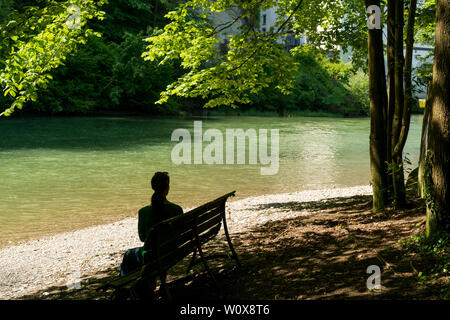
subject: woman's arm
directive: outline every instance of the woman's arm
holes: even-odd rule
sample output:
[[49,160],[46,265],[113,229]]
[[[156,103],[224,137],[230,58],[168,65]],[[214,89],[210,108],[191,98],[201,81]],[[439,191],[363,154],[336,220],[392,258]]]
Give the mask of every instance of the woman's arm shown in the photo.
[[145,242],[145,231],[142,211],[140,210],[138,213],[138,231],[139,239],[143,242]]

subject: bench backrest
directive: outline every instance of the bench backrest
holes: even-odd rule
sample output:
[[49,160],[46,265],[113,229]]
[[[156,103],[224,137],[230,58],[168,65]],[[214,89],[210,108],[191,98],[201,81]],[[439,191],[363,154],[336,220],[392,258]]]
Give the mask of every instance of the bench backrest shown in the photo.
[[181,215],[164,221],[154,226],[150,231],[147,239],[144,244],[144,250],[149,251],[144,258],[145,263],[152,262],[156,263],[161,270],[166,270],[181,260],[193,251],[197,245],[200,245],[215,237],[219,232],[225,212],[225,203],[228,197],[233,196],[235,192],[231,192],[212,201],[202,205],[188,212]]

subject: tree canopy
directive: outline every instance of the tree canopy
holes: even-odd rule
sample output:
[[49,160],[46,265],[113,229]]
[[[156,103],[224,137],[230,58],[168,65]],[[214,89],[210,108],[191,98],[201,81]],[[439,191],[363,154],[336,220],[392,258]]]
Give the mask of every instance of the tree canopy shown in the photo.
[[[38,92],[46,87],[54,75],[51,71],[57,68],[85,42],[96,43],[88,39],[101,34],[117,43],[121,43],[127,33],[137,34],[146,27],[152,28],[140,36],[146,35],[147,47],[141,56],[146,60],[151,60],[156,65],[180,64],[181,72],[171,72],[168,87],[157,88],[161,93],[158,103],[167,103],[170,96],[199,99],[205,102],[206,107],[242,105],[253,101],[251,98],[273,89],[281,95],[294,92],[299,68],[298,47],[286,52],[281,41],[288,31],[307,37],[310,48],[326,54],[332,60],[337,58],[340,51],[351,50],[352,63],[355,69],[367,70],[367,31],[365,5],[361,0],[301,0],[265,1],[219,0],[163,1],[150,4],[144,1],[119,0],[109,1],[78,0],[58,1],[23,1],[1,0],[0,5],[9,10],[2,10],[3,22],[0,26],[0,84],[12,104],[1,115],[8,115],[28,101],[36,101]],[[418,39],[425,41],[432,39],[435,0],[423,0],[419,7],[416,28]],[[271,29],[263,32],[259,26],[259,11],[275,7],[279,18]],[[119,101],[123,85],[113,85],[121,81],[110,80],[104,83],[111,91],[107,93],[112,101]],[[421,77],[426,76],[430,70],[425,68],[416,73]],[[230,12],[224,20],[215,18]],[[386,11],[382,0],[382,15]],[[126,21],[123,25],[116,21]]]
[[9,116],[16,108],[21,109],[25,102],[37,100],[37,92],[39,88],[45,88],[52,77],[48,72],[61,66],[68,55],[75,51],[78,45],[86,43],[86,38],[92,35],[101,36],[90,28],[84,28],[88,20],[95,19],[102,20],[104,13],[98,9],[106,1],[82,0],[73,0],[62,2],[52,1],[38,2],[38,6],[25,6],[23,11],[13,10],[6,18],[6,23],[0,25],[0,82],[5,91],[3,95],[12,97],[14,100],[11,106],[0,114]]

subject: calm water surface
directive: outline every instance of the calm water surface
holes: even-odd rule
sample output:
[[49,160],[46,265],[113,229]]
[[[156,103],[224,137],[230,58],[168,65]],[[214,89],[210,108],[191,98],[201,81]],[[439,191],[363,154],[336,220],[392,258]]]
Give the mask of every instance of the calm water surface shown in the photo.
[[[279,171],[276,175],[264,176],[260,174],[261,165],[210,165],[204,164],[176,165],[171,162],[171,152],[176,143],[171,141],[171,133],[178,128],[186,128],[193,134],[194,119],[180,119],[133,117],[53,118],[0,119],[0,247],[44,235],[117,220],[125,217],[134,216],[139,208],[149,203],[151,192],[149,181],[154,171],[169,171],[171,178],[171,187],[169,199],[185,208],[197,205],[233,190],[237,191],[238,198],[254,195],[289,192],[311,189],[364,185],[369,184],[369,119],[240,117],[218,117],[198,119],[203,121],[203,132],[209,128],[219,129],[225,136],[225,130],[234,128],[279,129],[280,143],[279,151],[280,155]],[[413,165],[417,164],[422,116],[412,116],[410,135],[404,149]]]

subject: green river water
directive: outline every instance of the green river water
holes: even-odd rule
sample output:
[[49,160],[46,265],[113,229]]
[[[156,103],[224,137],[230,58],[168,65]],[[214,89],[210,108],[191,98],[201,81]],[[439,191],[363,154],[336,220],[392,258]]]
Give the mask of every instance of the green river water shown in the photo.
[[[195,206],[236,189],[237,198],[263,194],[280,193],[314,189],[363,185],[369,184],[369,118],[334,118],[296,117],[292,118],[262,117],[155,118],[137,117],[79,117],[74,118],[46,118],[0,119],[0,247],[49,234],[72,230],[92,225],[111,222],[126,217],[135,216],[138,209],[149,203],[151,192],[149,181],[154,171],[169,171],[171,179],[171,189],[168,198],[185,208]],[[193,134],[194,120],[202,120],[204,133],[209,127],[217,129],[225,134],[225,129],[279,129],[279,169],[276,175],[261,175],[262,164],[187,164],[175,165],[171,158],[171,152],[177,142],[171,141],[171,133],[178,128],[186,128]],[[404,148],[414,167],[417,162],[420,142],[421,116],[413,116],[408,140]]]

